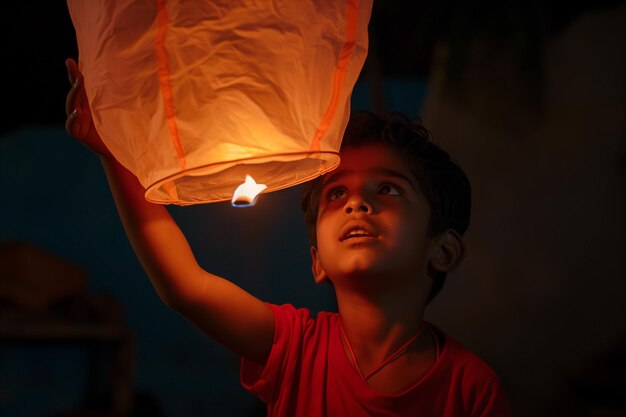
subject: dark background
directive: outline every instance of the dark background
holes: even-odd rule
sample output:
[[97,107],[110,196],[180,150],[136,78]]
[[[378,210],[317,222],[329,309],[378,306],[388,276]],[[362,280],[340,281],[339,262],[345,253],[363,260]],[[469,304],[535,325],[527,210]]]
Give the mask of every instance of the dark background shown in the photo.
[[[543,63],[542,54],[546,43],[562,34],[574,21],[587,14],[618,9],[625,2],[616,0],[570,2],[566,4],[540,1],[474,2],[450,1],[446,2],[391,0],[375,2],[371,20],[371,56],[365,71],[387,77],[404,77],[414,79],[427,79],[430,74],[435,45],[444,41],[452,48],[447,70],[451,82],[460,83],[468,67],[470,47],[477,39],[488,40],[490,53],[496,54],[515,49],[520,69],[530,76],[540,76]],[[5,132],[27,125],[38,124],[58,124],[65,116],[63,108],[59,106],[59,98],[64,99],[67,85],[63,83],[65,71],[63,64],[65,57],[77,57],[77,49],[73,28],[65,2],[40,2],[7,2],[0,17],[6,96],[10,98],[1,129]],[[615,39],[615,46],[619,46],[621,39]]]
[[[501,376],[517,416],[626,416],[626,344],[624,264],[626,136],[626,6],[623,1],[579,2],[561,5],[537,1],[487,3],[376,1],[371,22],[370,54],[353,98],[354,107],[385,108],[421,116],[433,135],[465,168],[473,184],[473,218],[467,237],[469,257],[429,308],[428,317],[488,361]],[[124,309],[124,319],[136,336],[135,384],[137,413],[172,416],[218,415],[223,416],[257,415],[259,404],[238,385],[237,360],[159,302],[125,239],[97,159],[63,132],[65,95],[69,87],[63,59],[77,55],[73,28],[64,2],[10,2],[3,6],[1,30],[5,101],[0,134],[0,242],[24,241],[88,270],[90,292],[110,295]],[[263,299],[319,309],[334,308],[328,289],[311,283],[305,228],[298,209],[298,187],[265,196],[253,210],[235,210],[223,204],[171,209],[204,267],[233,280]],[[75,347],[6,343],[0,345],[0,414],[4,416],[43,416],[79,408],[84,395],[86,354]]]

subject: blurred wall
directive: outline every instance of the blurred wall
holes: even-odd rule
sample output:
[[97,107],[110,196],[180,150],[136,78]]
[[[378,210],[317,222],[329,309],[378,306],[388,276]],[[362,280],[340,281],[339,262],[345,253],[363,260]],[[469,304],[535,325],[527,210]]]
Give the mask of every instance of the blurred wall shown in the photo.
[[473,215],[467,236],[468,258],[431,307],[430,316],[474,349],[490,359],[509,390],[516,416],[626,415],[626,286],[624,270],[626,219],[626,51],[626,6],[582,15],[539,49],[540,67],[534,74],[524,73],[513,45],[496,50],[479,38],[468,46],[465,76],[451,80],[448,76],[449,47],[440,43],[433,60],[429,93],[422,116],[437,138],[465,168],[473,185]]

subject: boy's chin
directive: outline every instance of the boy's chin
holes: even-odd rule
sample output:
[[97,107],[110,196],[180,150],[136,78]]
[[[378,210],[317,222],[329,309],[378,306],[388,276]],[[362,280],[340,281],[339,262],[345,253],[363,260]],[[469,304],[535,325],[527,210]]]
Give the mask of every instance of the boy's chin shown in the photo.
[[340,261],[338,267],[342,272],[347,273],[365,273],[375,267],[377,263],[375,259],[367,254],[359,253],[351,253],[343,256]]
[[372,256],[365,256],[369,254],[361,253],[344,256],[338,264],[335,264],[332,271],[327,271],[332,280],[337,285],[341,285],[338,281],[346,281],[351,287],[356,282],[362,282],[368,285],[392,285],[391,280],[400,282],[407,277],[415,277],[418,273],[418,266],[413,262],[405,262],[401,259]]
[[388,274],[389,270],[385,267],[384,263],[369,258],[361,257],[354,257],[351,259],[344,259],[335,272],[331,276],[352,281],[357,280],[362,280],[377,277],[383,277]]

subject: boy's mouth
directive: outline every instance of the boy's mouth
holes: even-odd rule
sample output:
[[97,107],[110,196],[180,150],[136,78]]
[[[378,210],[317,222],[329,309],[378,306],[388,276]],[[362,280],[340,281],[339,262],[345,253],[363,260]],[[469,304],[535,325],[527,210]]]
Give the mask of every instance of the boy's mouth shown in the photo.
[[365,237],[376,238],[375,233],[367,225],[359,224],[354,224],[348,226],[343,229],[339,240],[343,241],[354,238],[363,238]]

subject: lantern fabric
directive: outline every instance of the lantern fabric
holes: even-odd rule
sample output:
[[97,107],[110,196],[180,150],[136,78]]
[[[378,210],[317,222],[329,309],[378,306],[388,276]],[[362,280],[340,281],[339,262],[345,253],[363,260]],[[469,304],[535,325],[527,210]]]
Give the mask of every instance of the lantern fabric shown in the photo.
[[118,161],[136,175],[146,190],[146,199],[156,203],[186,205],[229,200],[238,185],[249,175],[272,191],[305,182],[335,168],[339,162],[338,152],[350,109],[350,97],[367,55],[367,29],[373,0],[272,0],[262,1],[240,0],[187,1],[179,0],[68,0],[68,8],[76,33],[80,66],[95,126],[107,146]]

